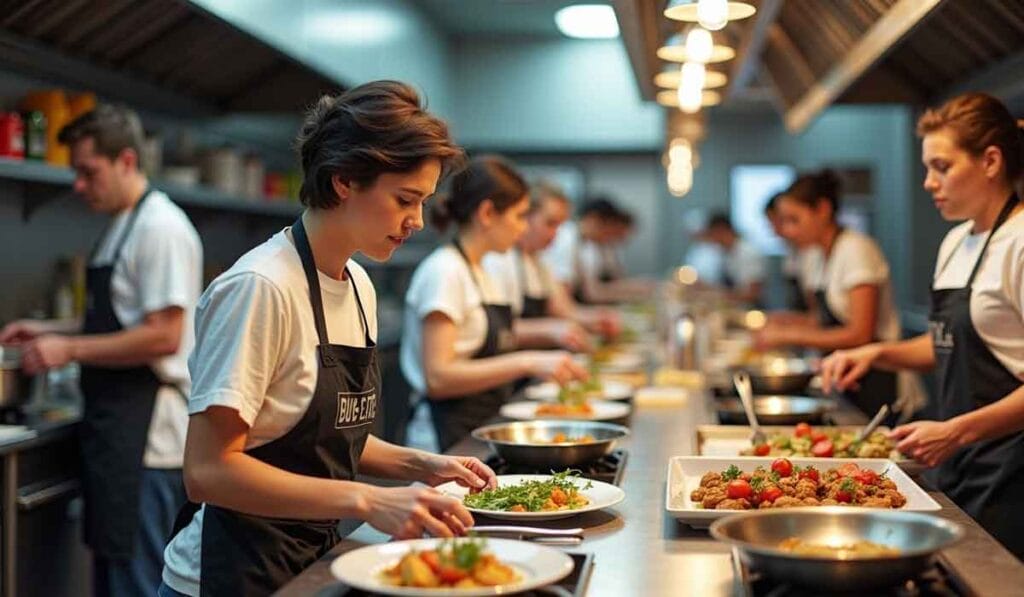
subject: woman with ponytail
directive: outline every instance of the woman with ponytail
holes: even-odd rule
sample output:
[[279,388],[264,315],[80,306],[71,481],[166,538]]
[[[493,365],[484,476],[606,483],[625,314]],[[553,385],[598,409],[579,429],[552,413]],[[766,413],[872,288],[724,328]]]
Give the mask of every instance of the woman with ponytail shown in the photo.
[[426,399],[441,450],[445,450],[497,414],[516,380],[527,376],[555,380],[560,383],[586,378],[586,372],[564,351],[515,351],[517,344],[510,301],[480,265],[486,253],[510,251],[525,231],[530,194],[526,183],[510,164],[498,157],[486,156],[472,159],[467,168],[454,177],[448,197],[435,203],[431,213],[433,224],[443,231],[453,223],[456,229],[452,242],[440,246],[417,267],[406,295],[400,361],[402,371],[412,387],[414,404]]
[[900,451],[933,468],[938,487],[1020,558],[1024,558],[1024,520],[1019,509],[1024,500],[1024,304],[1024,215],[1017,194],[1024,165],[1024,134],[1006,107],[993,96],[969,92],[921,116],[916,132],[923,138],[922,154],[926,172],[924,183],[943,219],[964,222],[950,231],[940,246],[932,287],[929,332],[911,340],[873,344],[852,351],[838,351],[823,363],[824,388],[850,388],[869,368],[934,370],[938,380],[937,404],[939,421],[919,421],[898,427],[892,433]]
[[[785,346],[817,349],[825,351],[858,347],[874,341],[894,341],[899,339],[900,329],[898,315],[894,305],[888,262],[875,241],[859,232],[843,228],[838,221],[840,182],[835,173],[827,169],[819,172],[800,176],[777,200],[777,213],[784,233],[799,249],[817,252],[823,259],[807,259],[804,263],[813,265],[813,271],[804,272],[803,277],[813,293],[810,315],[772,321],[758,335],[758,343],[765,348]],[[884,404],[892,403],[898,394],[896,375],[885,371],[873,371],[847,396],[870,417]],[[911,402],[900,407],[908,417],[913,406]]]

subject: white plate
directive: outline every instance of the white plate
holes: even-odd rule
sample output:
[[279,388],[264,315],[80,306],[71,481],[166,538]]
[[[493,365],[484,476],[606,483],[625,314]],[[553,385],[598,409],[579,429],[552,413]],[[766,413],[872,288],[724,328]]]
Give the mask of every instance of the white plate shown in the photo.
[[[769,468],[775,457],[745,457],[678,456],[670,458],[668,465],[666,489],[666,511],[672,516],[696,528],[705,528],[713,521],[738,511],[731,510],[706,510],[691,501],[690,493],[700,485],[701,478],[708,472],[719,472],[725,470],[731,465],[736,465],[742,472],[752,472],[758,465]],[[886,459],[860,459],[840,458],[824,459],[795,457],[789,459],[794,465],[805,466],[812,465],[823,471],[851,462],[863,469],[868,469],[880,474],[884,472],[896,485],[898,490],[907,497],[907,503],[900,509],[911,511],[938,511],[941,507],[895,463]]]
[[572,572],[574,565],[572,558],[560,550],[538,544],[521,541],[488,538],[486,550],[495,554],[502,562],[513,567],[521,577],[520,582],[499,586],[462,589],[429,589],[409,587],[397,587],[386,584],[382,579],[383,570],[395,565],[406,553],[413,549],[423,551],[436,548],[441,539],[422,539],[402,541],[366,546],[341,555],[332,562],[330,568],[333,575],[349,586],[377,594],[425,597],[441,596],[452,597],[472,597],[516,593],[555,583]]
[[[622,402],[595,400],[590,400],[589,403],[593,411],[590,416],[572,415],[560,417],[544,413],[540,418],[549,419],[580,420],[614,420],[626,417],[630,412],[630,406]],[[522,401],[504,404],[500,410],[500,415],[509,419],[522,420],[532,420],[537,419],[536,411],[539,403],[535,401]]]
[[643,369],[644,363],[643,355],[635,352],[616,351],[605,360],[593,364],[601,372],[617,373],[636,371]]
[[[532,400],[552,402],[556,401],[561,388],[557,383],[551,382],[543,383],[527,386],[524,391],[525,397]],[[605,400],[625,400],[631,398],[634,393],[633,387],[628,384],[616,381],[601,381],[603,390],[601,398]]]
[[[624,500],[626,494],[619,487],[599,481],[582,478],[577,478],[572,481],[580,489],[580,493],[589,500],[589,504],[579,509],[549,512],[512,512],[476,509],[467,507],[472,513],[483,515],[495,519],[525,522],[532,522],[562,519],[585,513],[615,506]],[[499,475],[497,479],[499,487],[519,484],[523,481],[551,479],[551,475]],[[436,490],[461,500],[468,494],[468,489],[452,482],[438,486]],[[592,484],[590,488],[584,489],[588,483]]]

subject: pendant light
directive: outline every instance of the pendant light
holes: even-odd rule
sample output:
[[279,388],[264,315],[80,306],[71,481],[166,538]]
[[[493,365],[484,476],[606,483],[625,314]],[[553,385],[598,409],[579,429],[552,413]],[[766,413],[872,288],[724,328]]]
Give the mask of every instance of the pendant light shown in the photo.
[[[681,63],[686,62],[702,62],[706,64],[725,62],[735,57],[735,50],[713,35],[711,51],[707,54],[701,46],[704,42],[694,42],[693,46],[697,55],[692,60],[687,48],[687,42],[690,32],[672,35],[656,53],[658,58],[665,61]],[[707,58],[701,61],[697,58]]]
[[[655,98],[658,104],[668,107],[681,108],[677,91],[671,90],[664,90],[658,92]],[[700,95],[701,98],[700,107],[709,107],[721,103],[721,96],[718,92],[710,90],[703,90]]]
[[[665,89],[678,89],[682,78],[680,65],[675,64],[670,64],[665,67],[663,71],[655,75],[653,82],[657,87]],[[704,84],[704,89],[717,89],[725,86],[728,81],[727,75],[718,71],[706,70]]]
[[746,2],[734,0],[671,0],[663,13],[667,18],[679,21],[700,23],[704,28],[714,31],[722,29],[730,21],[740,20],[752,16],[756,11],[754,6]]

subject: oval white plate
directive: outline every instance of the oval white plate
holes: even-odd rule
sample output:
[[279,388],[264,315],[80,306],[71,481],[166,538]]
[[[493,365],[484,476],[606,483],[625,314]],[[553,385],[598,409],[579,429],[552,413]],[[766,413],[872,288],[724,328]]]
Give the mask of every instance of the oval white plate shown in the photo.
[[644,364],[643,359],[643,355],[635,352],[623,352],[614,352],[607,360],[593,363],[602,372],[616,373],[637,371],[642,369]]
[[[556,401],[561,388],[557,383],[551,382],[545,382],[525,387],[524,393],[525,397],[532,400],[552,402]],[[625,400],[631,398],[634,393],[632,386],[621,382],[608,380],[610,381],[602,381],[602,386],[603,390],[601,398],[605,400]]]
[[[580,514],[612,507],[623,501],[626,494],[618,487],[607,483],[581,478],[572,480],[589,501],[588,505],[578,509],[548,512],[512,512],[476,509],[467,507],[472,513],[483,515],[495,519],[525,522],[533,522],[568,518]],[[519,484],[525,480],[549,480],[552,475],[499,475],[497,478],[499,487]],[[435,488],[441,492],[461,500],[468,494],[468,488],[463,487],[454,482],[449,482]],[[589,482],[592,487],[583,489]]]
[[[548,414],[541,415],[546,419],[583,420],[614,420],[626,417],[630,411],[630,407],[627,403],[597,400],[592,400],[588,402],[593,410],[591,416],[573,415],[560,417]],[[501,407],[500,412],[501,416],[511,419],[522,420],[533,420],[537,418],[536,411],[539,403],[535,401],[521,401],[506,404]]]
[[395,565],[410,550],[422,551],[436,548],[441,538],[400,541],[366,546],[341,555],[332,562],[330,568],[333,575],[347,585],[366,591],[378,594],[423,597],[443,596],[450,597],[472,597],[516,593],[552,584],[570,574],[574,566],[572,558],[560,550],[534,543],[504,539],[488,538],[486,550],[492,552],[503,562],[513,567],[522,578],[518,583],[487,587],[456,589],[397,587],[385,583],[382,578],[383,570]]

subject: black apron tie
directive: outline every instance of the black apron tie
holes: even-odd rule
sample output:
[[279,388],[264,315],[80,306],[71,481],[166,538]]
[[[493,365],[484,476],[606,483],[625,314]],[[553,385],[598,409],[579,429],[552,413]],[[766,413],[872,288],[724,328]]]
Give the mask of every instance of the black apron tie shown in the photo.
[[[512,392],[513,383],[506,383],[487,390],[457,397],[441,399],[428,399],[432,419],[438,439],[441,451],[447,450],[473,430],[495,417]],[[512,327],[513,318],[510,304],[487,304],[483,290],[461,245],[456,238],[453,244],[462,257],[478,291],[487,321],[487,328],[484,343],[470,358],[482,359],[510,352],[516,348]]]
[[[310,301],[318,336],[318,371],[316,387],[308,407],[296,425],[284,435],[266,444],[247,450],[247,454],[270,465],[296,474],[339,480],[355,480],[358,464],[378,409],[380,380],[376,352],[355,280],[347,270],[364,331],[366,348],[329,343],[318,274],[301,217],[291,226],[294,242],[306,276]],[[202,596],[269,595],[328,552],[341,538],[337,520],[290,520],[250,515],[206,503],[203,514],[200,587]],[[190,521],[198,507],[193,505],[191,514],[184,512],[179,517],[183,522],[175,532]]]
[[[1001,363],[978,333],[971,318],[970,305],[973,283],[984,259],[990,241],[1018,203],[1017,195],[1013,195],[1006,202],[983,245],[964,288],[935,290],[931,292],[931,309],[929,324],[935,356],[939,395],[938,404],[940,420],[947,420],[996,402],[1020,387],[1022,382]],[[1024,433],[1018,432],[1001,438],[980,441],[959,449],[934,472],[938,487],[1019,558],[1024,559],[1024,519],[1019,510],[1024,501]],[[938,273],[942,274],[959,245],[943,264]]]

